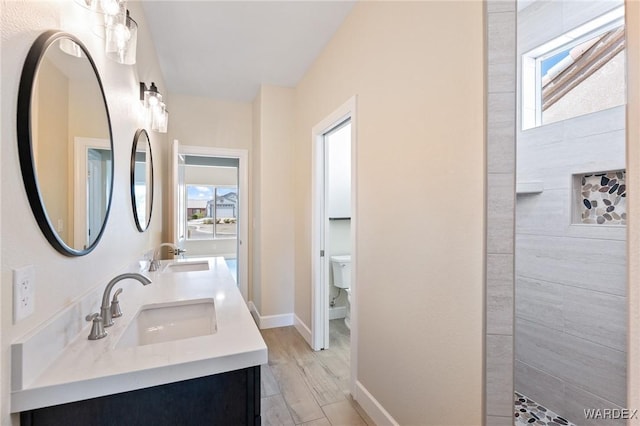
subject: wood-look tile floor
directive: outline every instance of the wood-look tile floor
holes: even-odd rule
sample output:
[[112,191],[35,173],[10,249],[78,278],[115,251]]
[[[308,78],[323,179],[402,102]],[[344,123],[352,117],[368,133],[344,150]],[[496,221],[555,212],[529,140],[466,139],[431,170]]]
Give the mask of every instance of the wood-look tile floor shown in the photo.
[[374,425],[371,421],[351,397],[349,391],[350,361],[350,334],[342,320],[332,320],[330,327],[330,349],[314,352],[294,327],[286,327],[260,330],[268,348],[268,364],[261,366],[261,409],[262,425],[307,425],[311,426],[336,425]]

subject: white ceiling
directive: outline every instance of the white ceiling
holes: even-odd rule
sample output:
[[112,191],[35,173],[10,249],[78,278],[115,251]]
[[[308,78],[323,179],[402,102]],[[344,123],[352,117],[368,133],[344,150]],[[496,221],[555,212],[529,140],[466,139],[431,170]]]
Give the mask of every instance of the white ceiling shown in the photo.
[[304,1],[300,0],[286,1],[193,1],[142,1],[147,24],[152,35],[167,88],[170,93],[210,97],[223,100],[252,101],[262,83],[290,87],[295,86],[349,13],[356,1]]

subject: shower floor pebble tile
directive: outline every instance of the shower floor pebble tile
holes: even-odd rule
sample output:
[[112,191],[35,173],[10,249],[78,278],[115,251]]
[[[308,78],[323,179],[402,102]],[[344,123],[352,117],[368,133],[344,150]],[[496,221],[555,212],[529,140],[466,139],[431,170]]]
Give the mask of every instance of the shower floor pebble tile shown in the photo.
[[515,392],[515,408],[514,412],[515,422],[514,421],[515,426],[530,425],[563,426],[576,426],[575,424],[559,416],[555,413],[538,404],[525,396]]

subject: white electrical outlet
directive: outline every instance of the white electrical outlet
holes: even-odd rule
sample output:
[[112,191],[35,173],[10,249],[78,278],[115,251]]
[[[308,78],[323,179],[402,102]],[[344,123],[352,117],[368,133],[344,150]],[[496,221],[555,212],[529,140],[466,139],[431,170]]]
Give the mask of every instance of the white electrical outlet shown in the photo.
[[24,267],[13,270],[13,320],[14,324],[30,315],[34,312],[35,296],[35,268],[32,264]]

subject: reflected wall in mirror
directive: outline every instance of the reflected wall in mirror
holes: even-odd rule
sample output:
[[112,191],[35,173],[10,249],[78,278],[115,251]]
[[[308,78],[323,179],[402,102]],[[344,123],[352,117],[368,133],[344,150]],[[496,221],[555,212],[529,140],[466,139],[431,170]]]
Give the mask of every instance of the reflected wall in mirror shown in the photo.
[[131,193],[133,214],[137,228],[140,232],[144,232],[148,228],[151,219],[153,203],[153,161],[150,141],[147,132],[143,129],[139,129],[135,134],[132,147],[131,168]]
[[37,38],[27,55],[21,76],[18,99],[17,129],[19,157],[24,184],[33,213],[42,232],[55,249],[67,256],[85,255],[95,248],[104,230],[110,208],[113,182],[113,147],[110,120],[101,80],[94,62],[85,46],[71,34],[52,30],[44,33]]

